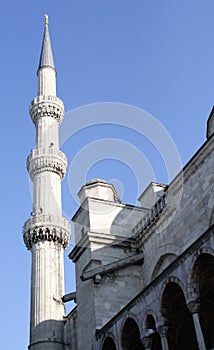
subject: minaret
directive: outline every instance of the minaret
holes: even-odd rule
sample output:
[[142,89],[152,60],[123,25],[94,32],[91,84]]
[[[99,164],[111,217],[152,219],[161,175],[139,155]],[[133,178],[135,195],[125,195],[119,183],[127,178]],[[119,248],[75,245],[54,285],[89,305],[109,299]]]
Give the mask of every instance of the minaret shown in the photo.
[[64,249],[68,246],[70,238],[70,223],[62,216],[61,197],[61,181],[65,175],[67,163],[66,157],[59,149],[59,139],[58,130],[64,114],[64,107],[63,103],[56,95],[56,72],[52,52],[48,26],[48,16],[45,14],[45,26],[43,42],[39,66],[37,73],[38,77],[38,95],[32,102],[30,106],[30,114],[33,122],[36,128],[36,145],[28,157],[27,162],[27,168],[33,184],[33,208],[30,219],[26,221],[23,231],[25,244],[32,254],[31,299],[30,343],[29,350],[64,350],[63,333],[63,326],[64,306],[61,299],[64,294],[64,259],[63,255]]

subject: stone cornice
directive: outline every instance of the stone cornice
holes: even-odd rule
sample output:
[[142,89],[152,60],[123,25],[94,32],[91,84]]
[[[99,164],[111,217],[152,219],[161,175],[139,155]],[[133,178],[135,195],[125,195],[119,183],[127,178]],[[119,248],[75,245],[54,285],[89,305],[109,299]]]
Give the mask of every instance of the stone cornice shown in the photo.
[[133,245],[135,244],[135,240],[134,239],[121,236],[116,236],[114,235],[97,232],[91,232],[87,231],[77,244],[75,246],[71,252],[70,251],[69,258],[74,262],[76,262],[82,254],[90,245],[90,243],[96,243],[108,246],[110,245],[114,247],[121,247],[121,248],[130,250],[134,249]]
[[132,204],[127,204],[115,202],[110,201],[101,199],[99,199],[92,197],[87,197],[82,203],[81,205],[71,219],[73,221],[75,221],[78,216],[82,211],[87,210],[89,211],[89,209],[84,209],[87,207],[87,203],[90,201],[95,201],[93,202],[109,205],[123,209],[135,210],[143,213],[146,213],[144,212],[149,210],[144,208],[143,207],[131,205]]
[[75,319],[77,316],[77,306],[75,306],[64,318],[64,320],[65,322],[70,319]]
[[214,136],[213,134],[207,141],[204,142],[204,143],[187,163],[175,177],[171,182],[168,187],[169,188],[167,189],[172,191],[172,193],[177,193],[180,189],[184,182],[188,181],[189,177],[195,172],[206,159],[213,150]]
[[31,218],[26,221],[23,228],[23,235],[24,241],[29,251],[35,243],[43,241],[51,241],[56,242],[62,245],[65,250],[69,244],[70,240],[70,232],[71,230],[70,223],[66,218],[49,215],[38,215]]
[[58,97],[54,96],[38,96],[31,102],[30,109],[30,113],[33,123],[36,125],[39,118],[50,117],[56,119],[59,124],[61,123],[64,115],[64,105],[63,103]]
[[82,281],[86,281],[86,280],[94,278],[97,275],[102,276],[106,274],[110,273],[116,270],[126,267],[130,265],[142,264],[143,262],[144,256],[142,252],[140,252],[122,259],[118,260],[115,261],[106,265],[101,266],[91,270],[83,272],[81,277],[80,275],[80,277]]
[[49,150],[45,150],[35,149],[37,150],[32,150],[30,155],[28,156],[27,161],[27,169],[32,180],[33,180],[36,174],[44,171],[48,171],[56,173],[60,176],[61,179],[63,179],[65,175],[67,166],[67,161],[66,157],[62,151],[50,149]]

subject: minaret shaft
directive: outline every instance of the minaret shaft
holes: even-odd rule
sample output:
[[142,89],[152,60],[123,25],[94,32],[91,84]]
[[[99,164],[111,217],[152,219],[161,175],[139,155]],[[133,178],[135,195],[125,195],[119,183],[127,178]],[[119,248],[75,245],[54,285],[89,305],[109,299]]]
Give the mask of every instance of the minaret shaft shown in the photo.
[[36,136],[36,148],[39,149],[48,149],[46,150],[53,149],[58,149],[59,147],[59,136],[58,131],[59,125],[57,121],[50,116],[50,117],[43,118],[39,119],[37,123]]
[[41,67],[38,72],[38,95],[44,95],[49,96],[47,95],[56,96],[56,72],[54,68],[45,66],[46,67]]
[[34,204],[33,211],[36,216],[41,214],[46,215],[50,215],[54,213],[58,216],[62,216],[61,201],[61,180],[58,175],[54,173],[50,174],[48,172],[43,172],[35,176],[34,180],[33,193],[33,202]]
[[33,344],[39,341],[46,341],[49,339],[56,340],[59,342],[63,342],[63,335],[62,331],[63,327],[62,320],[64,313],[64,306],[61,300],[64,290],[63,248],[59,244],[58,246],[53,242],[43,242],[35,245],[32,249],[32,272],[31,295],[31,328],[30,343]]
[[38,95],[32,102],[30,108],[30,114],[36,128],[36,144],[35,148],[28,157],[27,166],[29,173],[33,183],[33,208],[30,219],[24,224],[24,240],[27,247],[32,252],[31,300],[30,344],[28,349],[35,350],[64,350],[63,324],[64,306],[61,299],[64,294],[64,264],[63,253],[69,242],[70,236],[70,223],[62,216],[61,197],[61,183],[66,171],[67,161],[65,156],[59,149],[59,125],[62,120],[64,112],[63,102],[56,95],[56,73],[54,65],[48,28],[48,22],[46,17],[45,31],[38,73]]

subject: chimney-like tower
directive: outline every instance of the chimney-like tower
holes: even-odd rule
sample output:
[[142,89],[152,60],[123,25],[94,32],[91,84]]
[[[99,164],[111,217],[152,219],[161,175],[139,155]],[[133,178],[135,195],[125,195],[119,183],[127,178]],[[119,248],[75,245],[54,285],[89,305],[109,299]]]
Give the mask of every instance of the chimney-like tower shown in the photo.
[[59,149],[59,139],[58,130],[64,114],[64,107],[63,103],[56,95],[56,72],[52,52],[48,26],[48,16],[45,16],[45,28],[41,54],[38,71],[38,95],[32,102],[30,106],[30,114],[33,122],[36,128],[36,144],[35,148],[28,157],[27,164],[27,168],[33,183],[33,207],[31,216],[24,225],[23,231],[25,244],[32,254],[31,296],[30,333],[30,350],[64,350],[63,333],[63,326],[64,306],[61,299],[64,294],[64,259],[63,255],[64,249],[68,246],[70,238],[70,223],[62,216],[61,197],[61,183],[66,171],[67,161],[65,156]]

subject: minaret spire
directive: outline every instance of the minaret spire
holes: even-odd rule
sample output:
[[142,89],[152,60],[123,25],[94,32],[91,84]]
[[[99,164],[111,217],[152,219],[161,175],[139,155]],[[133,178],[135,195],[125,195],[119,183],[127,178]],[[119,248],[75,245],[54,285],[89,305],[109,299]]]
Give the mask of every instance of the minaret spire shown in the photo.
[[45,15],[45,25],[43,39],[42,47],[40,57],[39,64],[37,72],[38,78],[38,96],[42,95],[47,96],[49,95],[56,96],[56,73],[53,56],[51,43],[49,31],[49,22],[48,15]]
[[52,50],[50,37],[48,25],[49,23],[49,19],[47,14],[45,14],[45,25],[43,41],[41,54],[39,64],[38,70],[43,67],[50,67],[54,69],[55,69],[53,55]]
[[70,238],[70,223],[62,215],[61,192],[61,182],[64,177],[66,172],[67,162],[66,156],[59,150],[59,127],[64,115],[64,107],[63,103],[56,95],[56,76],[48,27],[48,18],[46,15],[45,22],[45,29],[40,60],[38,72],[38,96],[33,99],[30,106],[30,114],[36,129],[36,145],[28,157],[27,164],[27,168],[33,184],[33,207],[31,216],[26,222],[23,229],[24,241],[28,249],[32,254],[31,302],[30,342],[29,349],[34,350],[64,350],[63,327],[64,306],[61,300],[64,294],[64,264],[63,251],[68,246]]

